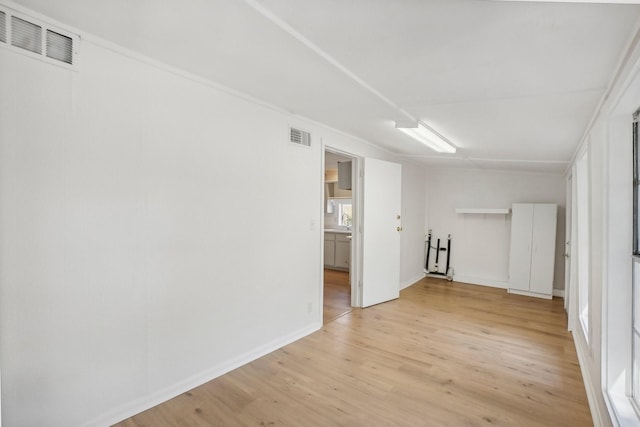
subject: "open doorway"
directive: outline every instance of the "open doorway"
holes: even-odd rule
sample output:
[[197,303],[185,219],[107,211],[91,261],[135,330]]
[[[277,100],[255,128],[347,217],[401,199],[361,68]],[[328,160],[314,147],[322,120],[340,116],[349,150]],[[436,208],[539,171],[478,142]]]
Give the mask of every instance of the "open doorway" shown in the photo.
[[324,201],[323,205],[324,225],[324,245],[323,324],[328,323],[352,311],[353,247],[353,231],[356,220],[355,185],[354,172],[357,158],[327,148],[324,153]]

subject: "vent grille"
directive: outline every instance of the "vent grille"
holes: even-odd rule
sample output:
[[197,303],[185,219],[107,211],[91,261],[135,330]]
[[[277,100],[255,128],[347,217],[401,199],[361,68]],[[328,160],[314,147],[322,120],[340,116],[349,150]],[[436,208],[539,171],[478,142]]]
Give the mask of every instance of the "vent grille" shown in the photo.
[[69,37],[47,29],[46,52],[47,57],[58,60],[71,65],[73,62],[73,39]]
[[6,43],[6,16],[5,12],[0,11],[0,42]]
[[42,54],[42,27],[14,16],[12,18],[12,45],[38,54]]
[[5,43],[7,48],[21,52],[34,58],[38,58],[46,62],[75,69],[79,36],[63,31],[48,23],[24,15],[0,4],[0,44]]
[[290,128],[289,137],[289,141],[292,143],[308,147],[312,146],[311,145],[311,134],[308,132],[293,128]]

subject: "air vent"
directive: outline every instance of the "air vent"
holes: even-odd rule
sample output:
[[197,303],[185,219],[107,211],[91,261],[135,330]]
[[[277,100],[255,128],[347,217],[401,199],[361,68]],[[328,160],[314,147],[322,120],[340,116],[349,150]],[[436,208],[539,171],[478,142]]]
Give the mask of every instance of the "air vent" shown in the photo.
[[46,50],[46,56],[53,59],[61,61],[68,64],[73,64],[73,39],[69,37],[47,29]]
[[42,54],[42,27],[14,16],[12,18],[12,45],[38,54]]
[[17,52],[21,52],[34,58],[39,58],[47,62],[65,67],[75,68],[78,43],[79,37],[56,28],[52,25],[30,17],[0,5],[0,42],[5,43],[8,48],[13,49]]
[[6,13],[1,11],[0,12],[0,42],[6,43],[7,38],[6,37]]
[[310,147],[311,143],[311,136],[309,132],[308,132],[293,128],[290,128],[289,137],[290,142],[296,144],[308,147]]

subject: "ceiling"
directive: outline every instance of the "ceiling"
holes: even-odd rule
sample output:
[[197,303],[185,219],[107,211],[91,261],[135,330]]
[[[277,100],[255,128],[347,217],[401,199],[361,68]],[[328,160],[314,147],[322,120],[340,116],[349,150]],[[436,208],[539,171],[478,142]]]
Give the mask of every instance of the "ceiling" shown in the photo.
[[[640,5],[620,4],[470,0],[192,0],[188,1],[170,0],[16,0],[20,4],[73,27],[242,92],[299,115],[307,117],[429,165],[562,173],[566,168],[615,72],[640,15]],[[394,121],[420,120],[448,138],[459,149],[455,155],[438,154],[394,129]]]

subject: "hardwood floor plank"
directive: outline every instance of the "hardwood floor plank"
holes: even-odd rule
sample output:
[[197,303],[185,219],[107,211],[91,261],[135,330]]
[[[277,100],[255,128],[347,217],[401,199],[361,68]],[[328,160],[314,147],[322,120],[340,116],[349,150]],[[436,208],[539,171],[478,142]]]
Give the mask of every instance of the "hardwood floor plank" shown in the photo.
[[323,323],[326,324],[351,311],[351,294],[349,274],[348,272],[334,270],[328,269],[324,269],[324,293],[323,316]]
[[428,278],[402,291],[398,300],[365,309],[356,309],[325,324],[321,330],[178,397],[121,423],[119,427],[168,426],[412,426],[593,426],[572,337],[566,330],[566,319],[561,299],[546,300],[508,294],[504,290],[454,283]]

